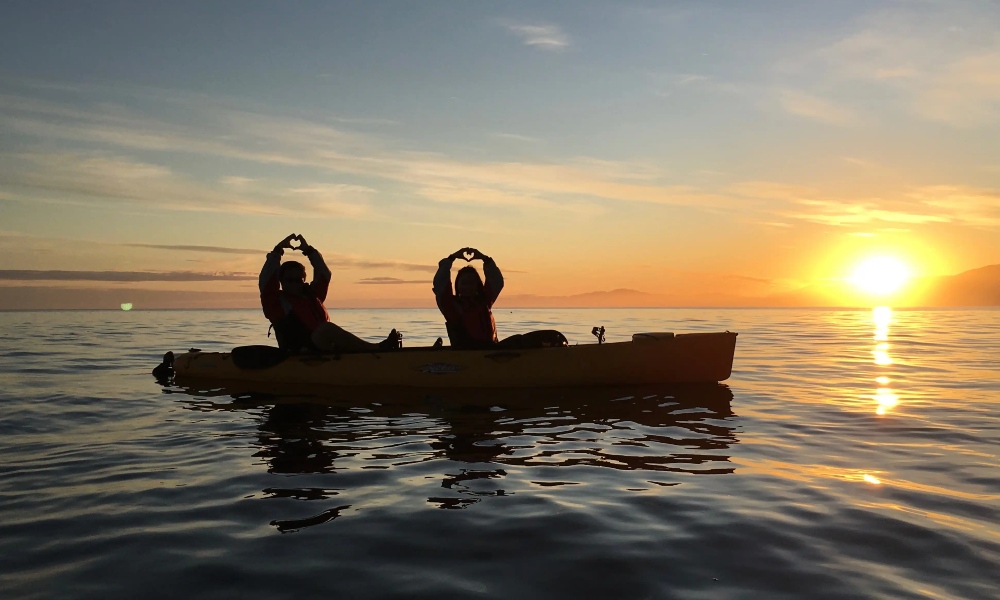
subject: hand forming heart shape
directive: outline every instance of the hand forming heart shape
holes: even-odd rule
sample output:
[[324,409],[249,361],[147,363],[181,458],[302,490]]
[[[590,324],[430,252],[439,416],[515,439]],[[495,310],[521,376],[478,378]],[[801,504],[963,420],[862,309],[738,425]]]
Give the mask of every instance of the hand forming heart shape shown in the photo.
[[468,250],[465,250],[462,255],[462,258],[466,260],[467,262],[471,262],[474,258],[475,257],[475,253]]
[[[295,234],[289,241],[288,247],[292,250],[302,250],[304,243],[303,239],[301,235]],[[297,240],[299,243],[297,246],[292,244]]]

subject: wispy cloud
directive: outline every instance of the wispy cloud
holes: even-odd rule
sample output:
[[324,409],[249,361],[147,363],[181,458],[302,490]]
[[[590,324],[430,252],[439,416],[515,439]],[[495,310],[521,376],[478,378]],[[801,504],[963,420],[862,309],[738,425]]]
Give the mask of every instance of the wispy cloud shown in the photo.
[[871,12],[859,19],[854,30],[818,48],[805,52],[779,66],[783,74],[852,96],[869,110],[905,112],[919,118],[947,123],[959,127],[969,127],[1000,122],[1000,38],[995,32],[1000,15],[1000,6],[994,2],[907,2]]
[[[491,162],[395,149],[391,140],[338,130],[321,123],[232,109],[228,112],[213,108],[206,114],[197,103],[185,108],[202,127],[168,122],[102,106],[91,109],[61,106],[7,97],[0,113],[0,131],[7,128],[52,146],[87,144],[91,150],[39,152],[4,156],[0,163],[2,187],[33,191],[50,200],[72,193],[92,199],[138,202],[163,210],[214,211],[253,214],[322,214],[368,218],[378,216],[376,189],[353,182],[359,179],[405,184],[405,194],[441,203],[457,192],[497,206],[595,213],[587,204],[597,201],[619,201],[701,206],[726,205],[727,199],[692,187],[666,184],[663,169],[586,157],[552,162]],[[265,165],[307,169],[331,181],[281,186],[281,182],[233,174],[214,182],[204,182],[148,159],[151,153],[199,155]],[[143,161],[125,154],[142,152]]]
[[339,216],[361,216],[369,212],[366,204],[350,200],[360,198],[368,194],[373,194],[377,191],[369,187],[346,184],[315,184],[310,186],[290,188],[285,196],[296,196],[300,201],[298,202],[305,210],[320,214]]
[[725,81],[710,76],[695,74],[655,73],[650,75],[655,95],[666,97],[704,93],[737,98],[742,102],[753,104],[766,111],[779,110],[787,114],[831,125],[844,126],[857,124],[861,119],[857,112],[841,102],[792,86],[789,80],[784,83],[764,83],[748,81]]
[[742,197],[794,201],[800,201],[817,197],[818,189],[806,186],[767,181],[745,181],[733,184],[727,187],[728,192]]
[[152,244],[131,243],[122,245],[128,247],[154,249],[190,252],[213,253],[259,256],[267,252],[262,250],[253,249],[192,245],[170,245]]
[[492,134],[495,137],[503,139],[516,141],[521,142],[536,143],[540,141],[538,138],[534,137],[517,134],[501,132],[497,132]]
[[[75,197],[88,202],[130,202],[162,210],[183,210],[268,215],[337,215],[355,218],[378,218],[383,187],[401,189],[406,200],[426,214],[429,201],[455,212],[449,219],[464,219],[469,207],[481,206],[529,212],[558,211],[594,218],[610,210],[609,202],[649,203],[756,212],[767,222],[795,219],[831,225],[889,222],[910,224],[966,221],[940,204],[913,201],[904,190],[895,196],[910,200],[910,205],[880,198],[833,198],[814,189],[771,182],[746,182],[720,187],[670,184],[670,175],[663,167],[582,157],[549,162],[479,161],[437,153],[402,150],[390,139],[343,131],[323,124],[236,109],[199,115],[203,129],[123,112],[103,106],[35,104],[8,97],[1,99],[8,109],[0,112],[0,130],[13,122],[29,123],[23,130],[45,145],[77,147],[82,142],[95,149],[7,154],[0,157],[0,193],[14,200],[30,198],[52,201]],[[258,173],[262,164],[304,169],[311,177],[290,183],[237,174],[205,182],[153,161],[160,151],[246,162],[245,173]],[[782,93],[787,110],[822,121],[843,124],[857,118],[851,111],[790,87]],[[433,272],[433,265],[329,256],[333,268],[395,269]],[[990,223],[989,211],[974,212],[977,224]],[[681,85],[702,85],[706,82],[696,76]],[[198,115],[201,105],[191,104],[187,112]],[[433,222],[435,227],[449,227],[447,219]],[[864,161],[848,158],[848,162],[861,166]],[[249,249],[236,249],[236,253],[252,254]],[[790,203],[785,208],[771,201]]]
[[121,271],[77,271],[55,270],[0,270],[0,280],[13,281],[80,281],[103,282],[172,282],[233,281],[255,280],[259,277],[255,274],[241,273],[210,273],[183,271],[163,272]]
[[367,259],[331,254],[327,259],[329,266],[333,269],[341,268],[362,269],[372,270],[379,269],[393,269],[407,271],[427,272],[431,273],[436,272],[438,266],[432,265],[428,265],[398,261],[384,261]]
[[704,75],[694,74],[683,74],[677,76],[675,83],[679,86],[687,86],[693,84],[705,82],[709,82],[709,77]]
[[647,75],[656,95],[663,97],[669,97],[676,93],[688,93],[705,92],[722,95],[749,98],[759,97],[767,90],[759,84],[739,83],[721,80],[715,77],[701,74],[668,72],[654,72]]
[[554,25],[508,24],[507,29],[521,39],[525,45],[552,51],[561,51],[571,46],[570,38],[558,27]]
[[227,176],[220,179],[220,181],[223,185],[239,189],[244,189],[252,185],[258,181],[258,179],[239,176]]
[[787,213],[787,217],[833,226],[848,226],[884,223],[924,224],[939,223],[947,223],[953,221],[948,215],[938,214],[923,207],[914,207],[915,210],[905,210],[885,208],[884,203],[876,200],[859,201],[809,200],[803,201],[799,211]]
[[[77,203],[81,198],[93,203],[103,204],[121,202],[141,204],[150,208],[171,210],[269,215],[326,215],[356,217],[368,214],[368,197],[375,191],[362,186],[318,183],[310,185],[284,188],[274,182],[247,180],[236,185],[230,180],[217,185],[196,180],[165,166],[139,161],[129,157],[92,151],[88,153],[55,152],[5,155],[0,168],[3,184],[10,190],[30,191],[33,199],[56,202]],[[17,199],[20,194],[10,193],[11,199]]]
[[834,125],[851,125],[857,121],[857,117],[852,111],[826,99],[808,93],[800,90],[786,89],[779,93],[780,104],[788,112],[794,115]]
[[415,284],[428,284],[431,282],[427,279],[419,280],[407,280],[391,277],[374,277],[370,278],[364,278],[357,281],[358,284],[381,285]]
[[864,169],[884,169],[884,166],[874,161],[848,156],[842,156],[842,160],[847,163]]
[[1000,122],[1000,41],[996,50],[957,59],[940,72],[932,75],[922,93],[918,93],[913,106],[916,113],[929,119],[947,122],[961,127]]
[[[390,260],[375,260],[354,256],[332,253],[324,253],[325,259],[331,269],[399,270],[404,271],[429,272],[434,273],[438,267],[432,265]],[[268,250],[225,247],[189,245],[151,244],[131,243],[122,245],[128,247],[173,251],[246,255],[263,257]]]
[[942,224],[990,228],[1000,226],[1000,190],[959,186],[926,186],[902,188],[882,197],[837,197],[818,188],[767,181],[748,181],[734,184],[726,188],[727,192],[744,198],[767,200],[766,211],[785,218],[837,227],[895,225],[899,224],[911,226]]
[[951,221],[978,227],[1000,227],[1000,189],[987,189],[968,186],[921,186],[910,191],[909,197],[950,216]]
[[912,189],[894,200],[876,198],[847,200],[811,199],[798,202],[798,209],[785,213],[787,217],[835,226],[870,225],[889,224],[922,225],[944,223],[970,227],[994,228],[1000,225],[1000,191],[956,186],[925,186]]

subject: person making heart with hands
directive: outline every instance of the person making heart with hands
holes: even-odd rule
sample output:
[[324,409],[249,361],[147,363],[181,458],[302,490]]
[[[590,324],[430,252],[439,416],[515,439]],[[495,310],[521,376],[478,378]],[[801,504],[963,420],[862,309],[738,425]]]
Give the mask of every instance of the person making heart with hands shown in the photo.
[[[264,314],[274,327],[279,347],[294,352],[303,351],[344,352],[384,351],[399,348],[401,337],[394,328],[385,340],[378,343],[368,342],[332,323],[324,306],[331,279],[331,272],[319,251],[310,245],[302,235],[292,233],[287,236],[268,253],[259,278],[260,299]],[[307,284],[305,266],[296,261],[281,262],[285,249],[303,252],[313,268],[313,281]]]
[[[498,343],[496,325],[491,310],[504,285],[503,276],[493,259],[474,248],[467,247],[459,250],[441,260],[433,281],[433,290],[438,308],[446,319],[446,326],[452,348],[459,349],[487,348]],[[451,277],[451,269],[456,259],[463,259],[468,262],[479,260],[483,261],[484,283],[476,269],[470,265],[464,266],[456,275],[453,289]]]

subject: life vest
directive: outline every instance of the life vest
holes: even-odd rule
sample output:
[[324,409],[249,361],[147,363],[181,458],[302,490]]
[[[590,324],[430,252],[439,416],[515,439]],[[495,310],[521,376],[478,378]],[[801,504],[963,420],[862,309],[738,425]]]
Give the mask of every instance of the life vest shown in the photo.
[[498,341],[495,321],[492,313],[490,304],[481,296],[470,298],[466,297],[453,296],[440,299],[439,306],[446,319],[446,326],[452,346],[458,348],[467,348],[484,347],[494,344]]
[[454,295],[450,272],[456,256],[450,256],[439,261],[439,266],[434,278],[433,289],[437,305],[445,319],[452,347],[459,348],[482,348],[496,344],[498,340],[495,321],[492,314],[491,309],[504,286],[503,276],[493,259],[488,257],[484,258],[483,269],[486,280],[479,294],[471,297]]
[[324,323],[329,321],[329,316],[323,304],[312,292],[311,286],[307,286],[304,295],[298,295],[288,294],[283,291],[279,292],[278,297],[286,315],[294,315],[310,333],[316,330]]
[[319,252],[313,248],[306,250],[306,254],[314,270],[314,281],[305,286],[302,295],[289,294],[280,289],[278,275],[282,250],[278,248],[268,254],[259,278],[260,298],[263,311],[275,330],[277,340],[281,348],[293,351],[312,346],[311,333],[330,320],[323,303],[327,295],[330,281],[330,272]]

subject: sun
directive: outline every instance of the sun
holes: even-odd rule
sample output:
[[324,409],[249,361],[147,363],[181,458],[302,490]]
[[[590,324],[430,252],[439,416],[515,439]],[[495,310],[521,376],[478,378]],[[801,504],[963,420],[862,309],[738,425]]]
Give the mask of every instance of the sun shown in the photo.
[[912,271],[908,265],[897,258],[889,256],[874,256],[862,260],[855,268],[848,280],[859,289],[870,294],[882,296],[894,293],[903,287],[911,277]]

